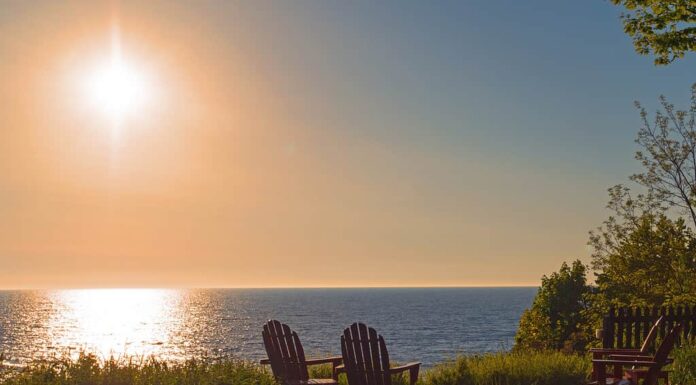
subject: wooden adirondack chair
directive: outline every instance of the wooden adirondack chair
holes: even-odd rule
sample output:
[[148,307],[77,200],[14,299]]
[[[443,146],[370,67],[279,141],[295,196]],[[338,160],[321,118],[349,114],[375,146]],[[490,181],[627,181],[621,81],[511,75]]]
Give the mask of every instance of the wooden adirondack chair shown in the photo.
[[[600,359],[609,357],[613,355],[631,355],[650,356],[650,349],[656,338],[660,327],[664,322],[664,316],[660,316],[653,325],[646,336],[640,349],[614,348],[594,348],[590,349],[593,359]],[[612,377],[619,378],[623,375],[620,366],[615,367],[620,371],[614,373]],[[667,379],[668,373],[663,371],[661,374],[661,378]],[[596,381],[596,373],[593,372],[592,379]]]
[[349,385],[391,385],[391,375],[408,371],[410,384],[414,385],[417,380],[421,362],[416,362],[397,367],[390,367],[389,355],[383,337],[372,328],[362,323],[353,323],[350,327],[345,329],[341,339],[342,355]]
[[[270,320],[264,325],[262,334],[265,348],[269,359],[261,360],[260,364],[270,364],[273,374],[279,381],[285,385],[319,384],[326,385],[337,385],[337,366],[341,364],[342,358],[337,356],[318,359],[313,359],[307,360],[301,343],[297,333],[291,330],[288,325],[283,324],[276,320]],[[325,364],[331,362],[333,369],[333,379],[310,379],[307,367],[311,365]]]
[[681,325],[676,325],[665,337],[656,351],[655,356],[633,355],[612,355],[607,359],[593,359],[593,372],[597,374],[596,383],[600,385],[617,383],[622,378],[618,377],[608,378],[606,372],[606,368],[609,364],[619,368],[626,367],[631,367],[627,372],[631,373],[634,380],[643,380],[642,385],[657,385],[658,381],[663,371],[663,367],[671,362],[669,356],[675,345],[676,339],[681,329]]

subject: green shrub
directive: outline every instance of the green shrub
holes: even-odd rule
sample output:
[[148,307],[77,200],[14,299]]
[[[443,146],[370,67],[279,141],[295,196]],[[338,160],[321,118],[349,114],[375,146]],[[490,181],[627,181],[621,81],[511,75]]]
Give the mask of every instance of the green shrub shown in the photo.
[[676,385],[696,385],[696,339],[695,339],[681,347],[676,349],[673,354],[675,362],[671,365],[673,370],[670,382]]
[[590,363],[586,358],[575,355],[569,355],[557,352],[534,352],[532,353],[499,353],[476,356],[462,356],[453,361],[438,365],[426,373],[423,380],[426,385],[580,385],[586,383],[590,368]]
[[586,334],[582,332],[583,312],[587,309],[587,304],[584,299],[591,289],[587,284],[586,275],[587,267],[577,260],[570,265],[564,262],[559,271],[542,277],[542,283],[530,308],[524,311],[521,317],[515,339],[514,349],[519,351],[534,350],[563,350],[567,352],[584,351],[588,338]]

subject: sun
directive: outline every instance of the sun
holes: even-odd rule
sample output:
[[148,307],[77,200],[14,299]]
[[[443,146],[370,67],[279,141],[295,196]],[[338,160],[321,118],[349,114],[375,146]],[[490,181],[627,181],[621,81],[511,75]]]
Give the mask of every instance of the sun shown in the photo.
[[147,90],[141,74],[135,69],[129,66],[121,60],[111,62],[108,66],[94,71],[88,82],[89,86],[89,95],[91,102],[113,118],[125,118],[136,111],[144,103]]
[[143,111],[143,107],[149,102],[152,95],[152,89],[150,80],[143,69],[138,67],[134,62],[127,59],[121,50],[120,39],[113,38],[110,57],[94,65],[91,71],[87,72],[85,79],[85,88],[87,101],[98,111],[106,115],[113,124],[120,124],[130,118],[136,117]]

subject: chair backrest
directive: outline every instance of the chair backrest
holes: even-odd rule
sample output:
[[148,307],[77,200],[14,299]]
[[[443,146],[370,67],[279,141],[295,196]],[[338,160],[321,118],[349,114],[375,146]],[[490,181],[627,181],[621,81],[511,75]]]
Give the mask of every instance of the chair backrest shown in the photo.
[[391,385],[390,365],[388,352],[383,337],[376,332],[374,328],[368,327],[362,323],[353,323],[351,326],[345,329],[341,339],[342,356],[349,385]]
[[677,324],[669,331],[660,344],[656,351],[654,357],[654,361],[661,363],[666,362],[670,353],[671,353],[674,347],[676,342],[676,338],[681,330],[681,324]]
[[287,324],[283,324],[276,320],[270,320],[264,325],[262,334],[265,348],[269,359],[274,376],[282,382],[287,383],[301,381],[307,381],[309,377],[306,362],[304,351],[296,332],[292,331]]
[[640,353],[648,353],[650,348],[657,336],[660,327],[664,321],[664,316],[660,316],[657,320],[652,327],[649,332],[646,336],[644,341],[640,349]]
[[653,359],[658,365],[649,368],[644,384],[645,385],[657,385],[658,378],[662,369],[667,363],[669,354],[671,353],[676,343],[676,339],[680,332],[682,327],[681,324],[677,324],[669,331],[662,341],[657,349]]

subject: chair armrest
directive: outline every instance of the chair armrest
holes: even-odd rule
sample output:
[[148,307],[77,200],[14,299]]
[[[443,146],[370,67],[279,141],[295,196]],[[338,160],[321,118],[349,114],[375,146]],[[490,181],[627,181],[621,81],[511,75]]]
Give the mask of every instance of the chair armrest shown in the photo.
[[639,349],[626,349],[604,348],[594,348],[589,350],[591,354],[593,359],[600,359],[610,355],[619,354],[643,355],[642,354]]
[[390,374],[394,374],[401,373],[405,371],[409,371],[409,385],[415,385],[418,379],[419,372],[421,363],[419,362],[414,362],[396,367],[390,368]]
[[392,368],[389,369],[392,374],[404,372],[404,371],[414,369],[412,368],[420,367],[421,363],[419,362],[414,362]]
[[659,365],[657,362],[653,361],[623,360],[605,359],[593,359],[592,362],[594,364],[618,365],[629,365],[638,366],[651,367]]
[[610,348],[592,348],[588,351],[592,353],[614,354],[638,354],[640,353],[640,349],[630,349]]
[[610,359],[629,360],[633,360],[648,361],[652,359],[652,356],[645,354],[647,355],[632,355],[616,354],[612,354],[607,357]]
[[340,356],[335,356],[333,357],[329,357],[316,359],[312,359],[306,360],[306,364],[309,365],[314,365],[330,363],[341,363],[342,361],[342,357]]
[[266,358],[267,359],[261,359],[259,362],[260,365],[266,365],[270,364],[270,359]]
[[337,374],[345,372],[345,365],[343,364],[341,364],[336,366],[335,370]]

